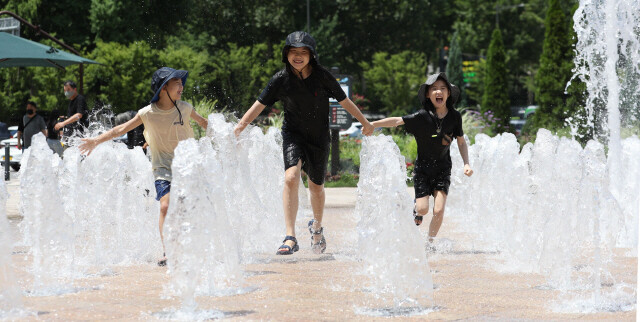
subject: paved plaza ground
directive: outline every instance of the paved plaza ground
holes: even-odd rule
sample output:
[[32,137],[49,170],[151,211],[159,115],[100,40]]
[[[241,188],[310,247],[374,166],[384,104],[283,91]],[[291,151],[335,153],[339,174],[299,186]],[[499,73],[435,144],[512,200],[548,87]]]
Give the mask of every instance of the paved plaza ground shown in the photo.
[[[591,320],[630,321],[635,319],[635,311],[586,314],[568,314],[554,313],[550,308],[558,292],[541,286],[545,284],[544,276],[532,274],[500,274],[489,269],[488,263],[496,254],[470,251],[455,245],[467,236],[445,217],[440,237],[453,241],[453,248],[446,252],[429,254],[434,285],[435,311],[424,315],[408,316],[395,311],[391,312],[392,317],[374,317],[356,313],[366,295],[355,272],[357,265],[352,256],[357,238],[355,222],[353,214],[357,191],[353,188],[327,188],[325,223],[328,247],[324,255],[316,255],[311,252],[308,242],[308,233],[304,227],[297,229],[302,249],[294,255],[285,257],[266,254],[256,263],[245,266],[248,284],[255,287],[254,291],[239,295],[222,297],[198,297],[199,309],[215,309],[223,311],[227,320],[271,320],[292,321],[309,320],[350,321],[391,320]],[[179,307],[179,300],[164,297],[163,286],[168,282],[167,269],[150,264],[114,268],[111,274],[80,279],[76,281],[77,292],[60,296],[40,297],[22,297],[26,309],[39,314],[23,320],[153,320],[161,318],[167,311]],[[616,280],[635,285],[637,261],[628,259],[617,260],[614,273]],[[11,195],[7,208],[14,233],[20,218],[18,211],[19,183],[14,172],[8,188]],[[12,258],[17,269],[17,276],[22,285],[31,278],[25,271],[30,259],[25,250],[16,246]],[[428,225],[423,224],[420,229],[425,230]]]

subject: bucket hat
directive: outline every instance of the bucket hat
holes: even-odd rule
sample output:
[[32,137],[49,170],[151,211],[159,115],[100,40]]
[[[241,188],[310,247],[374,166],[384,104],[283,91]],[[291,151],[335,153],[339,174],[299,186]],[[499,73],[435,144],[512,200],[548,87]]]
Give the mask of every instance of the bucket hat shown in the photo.
[[282,61],[286,64],[288,63],[287,54],[289,47],[295,47],[297,48],[302,47],[307,47],[311,52],[311,63],[316,64],[317,62],[316,41],[311,35],[306,32],[302,31],[295,31],[287,36],[282,52]]
[[451,109],[454,107],[460,96],[460,89],[456,86],[450,83],[447,78],[446,74],[444,72],[440,72],[440,73],[429,75],[425,83],[420,86],[418,93],[418,97],[422,106],[427,110],[431,110],[435,109],[432,104],[430,99],[427,98],[426,95],[428,88],[432,85],[439,79],[443,80],[446,84],[449,90],[450,95],[446,103],[447,107]]
[[188,71],[184,70],[178,70],[168,67],[162,67],[154,72],[152,76],[151,85],[151,89],[154,93],[153,97],[150,101],[151,104],[159,100],[159,95],[161,90],[166,83],[170,80],[174,78],[180,78],[182,81],[182,85],[184,86],[186,82],[188,74]]

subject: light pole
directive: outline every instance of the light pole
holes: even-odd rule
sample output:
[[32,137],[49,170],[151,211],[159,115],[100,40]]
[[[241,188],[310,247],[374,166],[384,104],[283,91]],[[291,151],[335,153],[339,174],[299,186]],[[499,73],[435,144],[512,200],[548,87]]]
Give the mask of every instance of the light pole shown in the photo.
[[526,4],[522,3],[521,4],[505,6],[502,6],[496,5],[495,9],[496,15],[496,28],[499,28],[499,12],[506,9],[519,8],[525,7],[525,5]]

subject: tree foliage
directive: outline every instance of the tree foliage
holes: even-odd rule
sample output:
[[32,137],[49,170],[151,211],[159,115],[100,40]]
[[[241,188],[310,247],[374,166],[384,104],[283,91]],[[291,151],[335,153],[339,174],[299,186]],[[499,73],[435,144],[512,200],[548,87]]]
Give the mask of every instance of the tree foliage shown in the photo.
[[492,123],[492,129],[494,133],[499,133],[505,131],[509,128],[510,112],[510,103],[508,93],[507,73],[505,59],[505,52],[501,32],[498,28],[493,31],[491,43],[488,50],[487,59],[484,82],[484,93],[482,99],[481,110],[483,113],[492,114],[496,121]]
[[364,71],[364,77],[368,85],[368,89],[369,97],[379,110],[384,111],[392,115],[397,116],[404,115],[418,108],[419,104],[417,97],[417,93],[420,85],[424,80],[426,67],[424,54],[411,51],[404,51],[398,54],[389,55],[388,53],[382,52],[374,54],[373,59],[371,63],[364,62],[360,65]]
[[567,103],[566,85],[572,76],[573,60],[572,42],[569,22],[562,9],[558,0],[549,0],[549,7],[545,21],[545,37],[542,54],[540,58],[540,67],[535,77],[536,99],[540,106],[534,117],[534,127],[545,127],[549,129],[558,129],[564,126],[564,120],[568,116]]
[[453,36],[451,41],[446,69],[446,73],[448,78],[450,82],[460,88],[461,92],[461,99],[457,102],[457,106],[466,106],[466,92],[464,88],[463,76],[462,63],[462,51],[460,46],[458,32],[455,32]]

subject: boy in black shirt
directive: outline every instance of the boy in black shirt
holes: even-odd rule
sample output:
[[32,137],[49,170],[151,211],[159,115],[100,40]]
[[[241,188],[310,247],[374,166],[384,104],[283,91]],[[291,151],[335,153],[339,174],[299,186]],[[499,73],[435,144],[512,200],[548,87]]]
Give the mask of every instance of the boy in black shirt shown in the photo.
[[298,186],[300,179],[300,171],[304,170],[307,175],[314,218],[308,225],[312,236],[311,245],[315,253],[322,253],[327,248],[321,225],[325,201],[324,182],[330,146],[329,121],[329,98],[333,97],[350,113],[363,124],[362,133],[369,136],[373,131],[373,127],[349,98],[345,94],[336,80],[328,71],[317,63],[316,42],[307,32],[297,31],[288,35],[282,54],[282,61],[286,64],[285,68],[274,75],[256,101],[239,122],[234,131],[236,137],[267,107],[280,100],[284,103],[284,122],[282,127],[283,149],[285,168],[285,183],[283,193],[283,199],[286,230],[286,236],[282,246],[277,251],[277,255],[288,255],[300,249],[295,236],[295,223],[298,207]]
[[447,81],[445,72],[429,76],[426,82],[419,89],[418,96],[423,108],[414,114],[401,117],[392,117],[373,122],[373,127],[395,127],[404,124],[406,131],[414,135],[418,146],[418,155],[414,172],[414,187],[416,200],[414,214],[415,225],[420,225],[429,208],[429,194],[434,196],[433,216],[429,228],[429,241],[433,243],[433,238],[437,235],[443,219],[445,204],[449,189],[452,164],[449,152],[450,145],[455,137],[464,165],[464,175],[471,176],[473,172],[469,164],[467,144],[463,137],[462,120],[460,113],[455,110],[454,106],[460,94],[459,89]]

